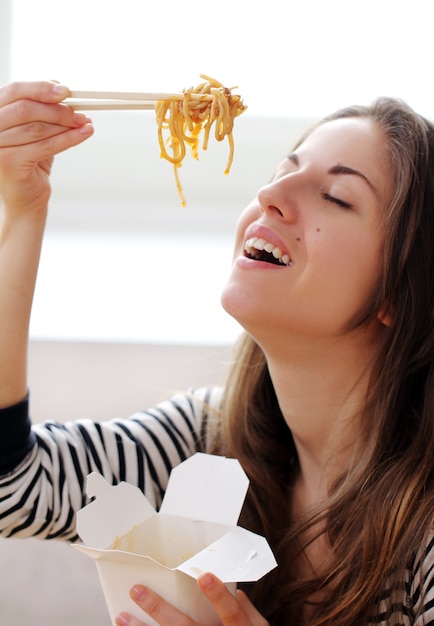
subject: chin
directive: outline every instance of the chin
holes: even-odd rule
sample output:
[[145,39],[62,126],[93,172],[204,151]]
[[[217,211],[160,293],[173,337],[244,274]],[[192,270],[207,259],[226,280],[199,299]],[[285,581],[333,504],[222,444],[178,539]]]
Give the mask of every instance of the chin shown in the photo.
[[251,316],[252,311],[252,305],[251,298],[241,289],[239,284],[231,280],[229,280],[224,287],[221,294],[221,303],[224,310],[244,327],[243,320],[244,318]]
[[228,314],[237,319],[236,312],[239,305],[237,307],[237,300],[239,300],[239,293],[237,293],[237,288],[230,280],[223,288],[220,298],[222,307]]
[[[270,312],[267,306],[263,309],[263,302],[255,301],[251,294],[247,293],[247,290],[242,288],[238,282],[229,280],[223,289],[221,295],[221,303],[224,310],[239,323],[242,328],[251,335],[255,336],[258,325],[261,319],[268,320]],[[268,321],[265,323],[268,325]]]

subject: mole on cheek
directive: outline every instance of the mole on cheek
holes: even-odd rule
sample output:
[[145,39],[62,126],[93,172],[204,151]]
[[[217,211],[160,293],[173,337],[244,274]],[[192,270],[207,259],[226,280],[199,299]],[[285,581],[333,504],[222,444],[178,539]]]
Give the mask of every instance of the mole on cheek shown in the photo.
[[317,227],[316,232],[320,232],[320,228],[318,228]]
[[300,241],[301,240],[300,237],[296,237],[296,241]]

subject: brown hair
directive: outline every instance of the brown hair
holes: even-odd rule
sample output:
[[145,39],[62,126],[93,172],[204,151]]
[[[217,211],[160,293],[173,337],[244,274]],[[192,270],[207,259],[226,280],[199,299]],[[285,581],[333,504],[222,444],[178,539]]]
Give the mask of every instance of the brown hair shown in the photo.
[[[392,163],[395,193],[385,219],[384,268],[374,296],[357,323],[362,324],[383,307],[391,313],[391,323],[384,331],[376,356],[366,401],[364,454],[358,465],[335,485],[326,504],[304,521],[292,524],[289,513],[289,494],[297,466],[297,456],[291,433],[281,413],[263,352],[249,335],[242,336],[227,382],[223,406],[222,451],[239,459],[252,482],[240,523],[268,537],[280,566],[253,587],[251,595],[257,607],[271,623],[319,626],[360,626],[379,611],[378,597],[382,592],[391,591],[386,609],[392,613],[393,593],[399,593],[406,578],[406,569],[432,527],[434,508],[434,491],[433,286],[434,204],[434,126],[397,99],[381,98],[368,107],[352,107],[339,111],[321,122],[347,117],[366,117],[374,120],[383,132]],[[318,528],[318,521],[322,521],[333,551],[322,577],[299,580],[292,568],[293,559],[303,549],[299,538],[306,529]],[[318,589],[322,592],[320,605],[303,621],[303,606]]]

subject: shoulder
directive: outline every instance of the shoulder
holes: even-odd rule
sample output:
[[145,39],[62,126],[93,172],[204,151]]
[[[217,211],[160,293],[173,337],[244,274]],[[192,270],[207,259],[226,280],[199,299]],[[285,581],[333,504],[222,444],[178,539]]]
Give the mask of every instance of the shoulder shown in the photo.
[[181,416],[185,420],[187,419],[199,424],[204,420],[215,419],[219,419],[223,392],[222,387],[203,387],[199,388],[190,388],[182,392],[175,393],[167,399],[160,402],[153,407],[147,410],[139,411],[130,417],[135,418],[142,416],[156,416],[162,414],[169,416]]
[[125,428],[134,429],[134,423],[139,430],[143,429],[181,440],[190,442],[191,452],[198,451],[209,451],[219,431],[220,421],[220,413],[223,391],[222,387],[202,387],[200,388],[190,388],[185,391],[176,393],[167,399],[146,410],[138,411],[125,420],[113,420],[110,424],[117,426],[122,423]]
[[142,416],[150,415],[186,430],[190,435],[194,433],[198,450],[209,451],[218,434],[220,428],[223,387],[202,387],[200,388],[190,388],[183,392],[174,394],[168,399],[158,404],[150,410],[141,413]]

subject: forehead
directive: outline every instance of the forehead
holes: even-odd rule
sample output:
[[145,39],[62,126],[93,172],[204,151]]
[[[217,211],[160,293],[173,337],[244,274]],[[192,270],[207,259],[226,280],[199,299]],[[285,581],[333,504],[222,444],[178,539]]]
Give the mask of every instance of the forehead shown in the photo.
[[297,151],[299,154],[320,148],[327,154],[333,155],[340,151],[345,151],[351,158],[353,151],[355,156],[367,152],[371,157],[377,155],[382,157],[384,149],[384,137],[374,121],[369,118],[343,118],[322,123],[311,131],[298,146]]

